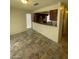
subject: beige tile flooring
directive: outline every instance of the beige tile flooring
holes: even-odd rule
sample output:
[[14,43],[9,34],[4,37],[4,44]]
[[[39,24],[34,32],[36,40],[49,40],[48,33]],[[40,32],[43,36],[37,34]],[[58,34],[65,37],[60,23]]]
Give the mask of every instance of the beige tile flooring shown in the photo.
[[56,43],[53,41],[52,41],[46,37],[35,31],[30,29],[30,30],[20,33],[13,35],[11,35],[10,39],[11,49],[10,47],[11,53],[11,59],[62,59],[62,48],[60,44]]

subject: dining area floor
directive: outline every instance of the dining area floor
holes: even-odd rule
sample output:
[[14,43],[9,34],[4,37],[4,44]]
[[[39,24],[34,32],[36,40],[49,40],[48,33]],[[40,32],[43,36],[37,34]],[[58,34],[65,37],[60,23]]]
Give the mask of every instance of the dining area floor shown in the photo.
[[39,33],[32,29],[29,29],[29,30],[19,33],[15,34],[10,36],[10,53],[11,51],[10,58],[13,59],[62,59],[62,48],[61,44],[59,44],[51,40]]

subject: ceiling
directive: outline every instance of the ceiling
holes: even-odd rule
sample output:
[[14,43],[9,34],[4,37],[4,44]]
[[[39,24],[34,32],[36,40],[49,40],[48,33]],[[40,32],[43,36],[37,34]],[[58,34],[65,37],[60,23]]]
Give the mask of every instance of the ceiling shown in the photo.
[[[43,7],[55,4],[56,4],[61,0],[29,0],[27,4],[22,4],[20,0],[10,0],[10,6],[13,8],[17,8],[25,10],[33,10]],[[34,5],[35,3],[39,3],[39,5],[35,6]]]

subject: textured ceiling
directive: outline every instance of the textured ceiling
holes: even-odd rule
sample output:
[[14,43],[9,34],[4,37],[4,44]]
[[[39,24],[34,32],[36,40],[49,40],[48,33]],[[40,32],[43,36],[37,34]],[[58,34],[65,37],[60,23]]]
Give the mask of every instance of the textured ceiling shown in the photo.
[[[56,4],[61,0],[29,0],[27,4],[23,4],[22,5],[21,0],[11,0],[10,2],[10,6],[14,8],[17,8],[25,10],[33,10],[43,7],[55,4]],[[34,5],[35,3],[39,3],[39,5],[35,6]]]

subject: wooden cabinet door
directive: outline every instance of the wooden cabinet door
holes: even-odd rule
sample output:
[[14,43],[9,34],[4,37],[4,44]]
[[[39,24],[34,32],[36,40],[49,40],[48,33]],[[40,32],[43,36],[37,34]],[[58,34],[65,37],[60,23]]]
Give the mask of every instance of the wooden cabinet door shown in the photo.
[[57,9],[55,10],[51,10],[50,13],[50,20],[57,21],[57,17],[58,11]]

